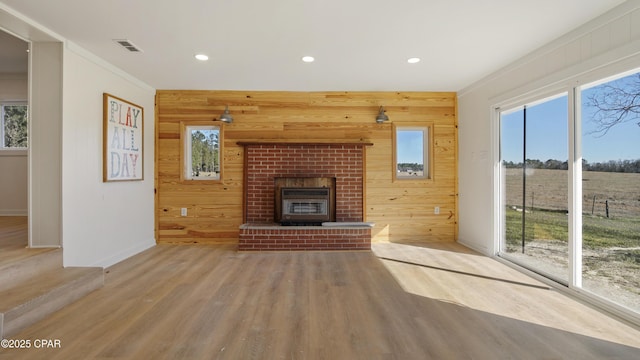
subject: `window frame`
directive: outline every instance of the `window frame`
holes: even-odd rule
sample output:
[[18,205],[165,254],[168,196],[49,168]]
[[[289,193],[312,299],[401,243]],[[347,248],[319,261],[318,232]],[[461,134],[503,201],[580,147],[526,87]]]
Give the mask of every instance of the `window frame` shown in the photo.
[[[9,151],[22,153],[29,149],[29,135],[30,131],[29,126],[30,122],[29,115],[29,106],[27,101],[18,100],[16,101],[0,101],[0,151],[7,152]],[[6,147],[5,144],[5,106],[25,106],[27,109],[26,118],[27,116],[27,147]]]
[[[434,177],[433,170],[433,122],[416,122],[412,123],[393,124],[392,129],[392,166],[393,182],[399,181],[404,182],[414,181],[425,182],[432,181]],[[397,167],[398,169],[398,131],[423,131],[423,176],[398,176]]]
[[[223,178],[223,158],[222,154],[223,148],[223,126],[218,122],[181,122],[180,137],[180,182],[220,182]],[[219,172],[217,177],[209,178],[194,178],[189,175],[192,171],[191,166],[191,130],[218,130],[218,156]]]

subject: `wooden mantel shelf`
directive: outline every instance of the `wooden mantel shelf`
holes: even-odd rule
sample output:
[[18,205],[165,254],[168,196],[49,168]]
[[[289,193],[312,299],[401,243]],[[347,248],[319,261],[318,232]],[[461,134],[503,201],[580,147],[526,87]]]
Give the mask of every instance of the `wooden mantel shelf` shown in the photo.
[[339,142],[302,142],[296,141],[292,142],[284,141],[252,141],[248,142],[244,141],[240,141],[235,144],[242,146],[261,145],[314,145],[352,145],[373,146],[373,143],[369,142],[354,141],[352,142],[345,141]]

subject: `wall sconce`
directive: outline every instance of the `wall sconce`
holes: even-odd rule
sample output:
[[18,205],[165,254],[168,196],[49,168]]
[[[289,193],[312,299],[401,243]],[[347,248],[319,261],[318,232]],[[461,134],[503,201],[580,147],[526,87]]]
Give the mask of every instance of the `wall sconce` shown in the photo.
[[383,106],[380,106],[379,112],[377,116],[376,117],[376,122],[379,124],[389,120],[389,118],[385,113],[385,109],[384,111]]
[[231,123],[233,122],[233,118],[230,113],[228,109],[228,106],[226,106],[224,111],[222,115],[219,118],[220,121],[227,123]]

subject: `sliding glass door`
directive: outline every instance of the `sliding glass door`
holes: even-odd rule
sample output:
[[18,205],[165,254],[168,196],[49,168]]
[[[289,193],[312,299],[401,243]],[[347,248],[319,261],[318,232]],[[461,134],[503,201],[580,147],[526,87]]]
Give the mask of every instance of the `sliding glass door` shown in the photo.
[[582,287],[587,290],[640,313],[640,71],[624,76],[587,85],[581,88],[582,152]]
[[500,255],[542,274],[564,283],[568,282],[568,199],[567,195],[568,171],[568,95],[564,93],[515,108],[500,112],[500,123],[501,193],[502,229]]
[[[498,255],[531,270],[607,303],[617,311],[640,315],[640,69],[575,87],[566,86],[568,90],[555,96],[524,101],[508,108],[498,109],[500,161],[499,192],[500,229]],[[587,83],[579,78],[575,83]]]

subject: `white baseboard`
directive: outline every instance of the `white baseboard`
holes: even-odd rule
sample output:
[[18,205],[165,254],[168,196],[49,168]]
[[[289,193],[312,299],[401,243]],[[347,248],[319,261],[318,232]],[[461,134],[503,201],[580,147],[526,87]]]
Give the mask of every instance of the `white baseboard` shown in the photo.
[[[106,268],[118,263],[126,259],[139,253],[155,246],[156,244],[155,239],[152,238],[142,243],[137,244],[129,248],[121,250],[117,253],[100,260],[88,266],[89,267],[99,267]],[[64,267],[79,266],[74,264],[68,264],[64,259],[64,254],[63,257]],[[87,266],[86,264],[81,266]]]
[[485,247],[480,247],[475,244],[469,243],[463,240],[458,239],[458,243],[466,247],[476,251],[484,255],[489,257],[493,256],[493,254],[489,254],[487,248]]
[[0,209],[0,216],[28,216],[28,210],[26,209]]

